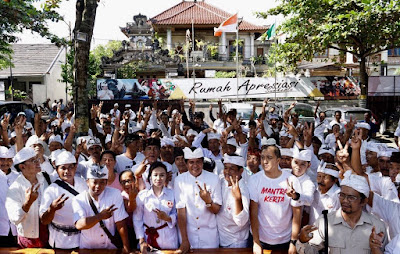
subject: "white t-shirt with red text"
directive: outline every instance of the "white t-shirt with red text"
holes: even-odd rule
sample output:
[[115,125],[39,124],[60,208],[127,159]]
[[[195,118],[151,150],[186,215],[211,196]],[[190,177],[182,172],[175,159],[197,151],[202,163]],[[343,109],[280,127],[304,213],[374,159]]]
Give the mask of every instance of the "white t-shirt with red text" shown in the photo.
[[287,184],[287,179],[289,179],[289,183],[293,183],[293,188],[299,193],[301,193],[301,186],[298,179],[288,171],[282,170],[282,174],[277,178],[270,178],[265,175],[264,171],[261,171],[251,176],[248,183],[248,187],[251,201],[258,203],[259,238],[262,242],[274,245],[290,242],[292,227],[292,206],[298,207],[302,205],[286,196]]

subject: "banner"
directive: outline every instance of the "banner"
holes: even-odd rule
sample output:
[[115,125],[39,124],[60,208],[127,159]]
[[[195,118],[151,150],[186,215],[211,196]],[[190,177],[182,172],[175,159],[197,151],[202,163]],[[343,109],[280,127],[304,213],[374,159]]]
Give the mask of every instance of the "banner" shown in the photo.
[[179,99],[183,98],[194,99],[192,98],[201,99],[234,99],[238,96],[240,98],[274,98],[276,93],[276,97],[314,97],[323,96],[307,78],[298,78],[287,77],[283,78],[277,78],[276,83],[274,78],[240,78],[237,85],[237,78],[201,78],[193,80],[194,79],[161,79],[161,84],[169,87],[173,87],[173,91],[168,99]]
[[239,78],[239,84],[236,78],[209,78],[187,79],[151,79],[147,80],[129,79],[101,79],[97,80],[97,98],[101,100],[142,99],[214,99],[234,99],[238,96],[240,98],[274,98],[275,96],[280,98],[285,97],[323,97],[324,95],[311,83],[310,79],[306,78],[285,77],[276,79],[276,85],[274,78]]
[[360,88],[358,79],[355,77],[336,77],[329,76],[325,77],[310,77],[310,80],[315,87],[323,94],[326,99],[336,99],[340,96],[340,99],[347,99],[344,97],[355,97],[361,94],[361,90]]

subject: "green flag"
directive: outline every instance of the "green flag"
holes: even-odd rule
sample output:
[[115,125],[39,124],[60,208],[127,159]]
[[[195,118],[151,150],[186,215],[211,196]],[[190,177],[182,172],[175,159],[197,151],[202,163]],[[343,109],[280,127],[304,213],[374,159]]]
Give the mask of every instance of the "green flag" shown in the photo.
[[275,23],[268,29],[267,34],[267,38],[268,40],[273,37],[275,36],[276,29],[275,28]]

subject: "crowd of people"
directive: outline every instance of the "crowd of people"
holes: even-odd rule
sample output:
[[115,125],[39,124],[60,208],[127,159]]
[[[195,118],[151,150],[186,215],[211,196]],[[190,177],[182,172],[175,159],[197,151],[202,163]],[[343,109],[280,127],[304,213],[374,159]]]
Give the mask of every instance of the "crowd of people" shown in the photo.
[[73,105],[64,106],[62,102],[46,102],[51,114],[45,118],[41,109],[30,117],[23,111],[16,115],[6,114],[1,118],[0,177],[0,247],[75,249],[122,249],[123,253],[146,252],[155,250],[172,249],[179,253],[187,253],[190,249],[207,248],[250,248],[257,254],[269,249],[276,253],[400,253],[400,206],[398,186],[400,175],[399,127],[395,134],[396,145],[391,147],[374,139],[376,126],[367,112],[364,121],[352,119],[346,122],[337,111],[333,121],[328,121],[324,112],[316,108],[314,122],[300,122],[294,102],[281,116],[266,99],[259,117],[252,116],[246,123],[239,118],[235,109],[224,112],[221,100],[215,118],[211,106],[209,115],[212,122],[205,121],[205,112],[197,111],[194,100],[186,103],[182,100],[177,108],[159,109],[157,101],[145,108],[143,100],[136,111],[127,103],[122,110],[116,102],[112,111],[104,112],[102,103],[92,106],[89,117],[89,131],[87,136],[76,136],[80,121],[73,115]]

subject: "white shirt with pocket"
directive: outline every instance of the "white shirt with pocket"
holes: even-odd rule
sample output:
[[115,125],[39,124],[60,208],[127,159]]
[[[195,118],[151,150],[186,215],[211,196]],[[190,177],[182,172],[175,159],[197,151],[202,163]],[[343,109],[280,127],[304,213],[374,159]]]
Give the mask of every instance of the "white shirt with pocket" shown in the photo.
[[211,195],[212,202],[222,206],[221,188],[219,178],[214,174],[203,170],[199,176],[195,177],[188,172],[178,175],[175,180],[174,186],[176,205],[176,209],[186,208],[187,226],[187,233],[191,247],[192,248],[219,248],[219,239],[217,225],[216,215],[210,211],[206,206],[206,203],[200,198],[199,191],[197,184],[204,188],[204,182],[207,190]]
[[[103,210],[113,205],[117,209],[109,219],[103,220],[104,224],[111,234],[115,236],[116,230],[116,223],[123,220],[129,216],[125,210],[123,199],[119,190],[107,186],[104,191],[99,196],[97,201],[91,197],[99,213]],[[100,226],[99,222],[91,228],[83,230],[81,232],[80,243],[79,247],[82,249],[116,249],[116,246],[114,245]],[[72,203],[72,206],[74,214],[74,223],[83,218],[95,216],[95,214],[90,205],[88,198],[87,191],[86,191],[76,196]]]
[[[137,195],[136,202],[137,206],[133,214],[133,221],[136,237],[137,239],[144,238],[147,240],[147,235],[145,234],[146,226],[157,228],[167,223],[167,226],[156,231],[159,235],[157,242],[161,249],[178,249],[178,237],[176,225],[177,219],[177,214],[175,206],[174,191],[164,187],[159,197],[156,196],[152,188],[143,190]],[[171,217],[171,222],[168,222],[158,219],[157,215],[154,211],[154,209],[161,210]]]

